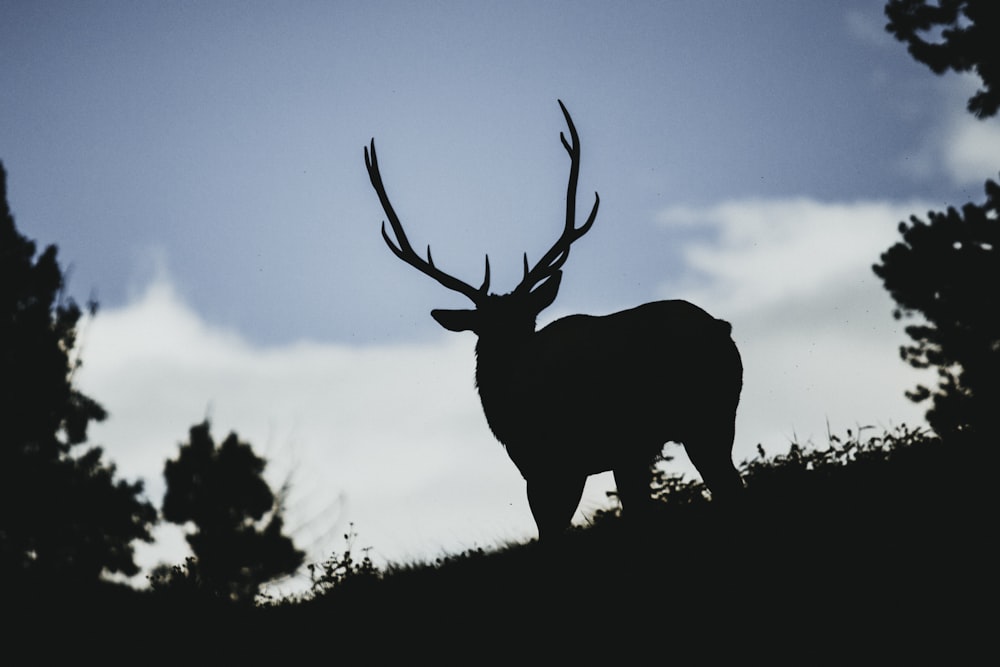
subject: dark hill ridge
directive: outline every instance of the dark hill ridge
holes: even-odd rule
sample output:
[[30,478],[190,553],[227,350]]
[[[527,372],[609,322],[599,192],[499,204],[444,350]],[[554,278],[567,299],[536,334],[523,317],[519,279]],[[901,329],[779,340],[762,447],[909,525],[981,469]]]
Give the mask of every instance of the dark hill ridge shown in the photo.
[[658,514],[640,526],[612,516],[598,517],[592,526],[573,530],[559,543],[516,545],[492,552],[474,551],[431,563],[395,566],[384,572],[363,572],[357,564],[330,589],[311,598],[252,608],[123,591],[32,597],[20,607],[20,618],[54,627],[71,618],[77,627],[99,619],[105,628],[131,628],[122,639],[156,639],[162,631],[178,638],[169,648],[194,645],[215,646],[230,656],[284,647],[293,652],[307,648],[358,658],[362,664],[395,664],[398,659],[435,656],[447,663],[464,656],[536,655],[532,649],[574,654],[590,665],[607,655],[633,665],[649,646],[667,656],[679,651],[723,659],[726,652],[813,657],[855,654],[864,665],[909,656],[925,657],[944,647],[952,659],[986,642],[985,629],[996,593],[994,452],[977,444],[943,443],[934,438],[904,431],[863,443],[856,438],[820,453],[794,447],[789,455],[745,465],[748,487],[739,507],[721,508],[688,488],[666,496]]

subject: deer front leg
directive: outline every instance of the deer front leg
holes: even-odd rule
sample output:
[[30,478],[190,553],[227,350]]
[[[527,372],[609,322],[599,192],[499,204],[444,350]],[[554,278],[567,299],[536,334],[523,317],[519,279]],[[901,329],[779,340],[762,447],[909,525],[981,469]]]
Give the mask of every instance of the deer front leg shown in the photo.
[[587,476],[565,475],[537,476],[527,480],[527,495],[529,506],[538,529],[540,541],[550,540],[563,533],[568,527],[581,499]]
[[653,501],[651,496],[652,466],[651,461],[637,460],[616,466],[613,471],[618,497],[622,505],[626,517],[632,519],[647,517],[653,506]]

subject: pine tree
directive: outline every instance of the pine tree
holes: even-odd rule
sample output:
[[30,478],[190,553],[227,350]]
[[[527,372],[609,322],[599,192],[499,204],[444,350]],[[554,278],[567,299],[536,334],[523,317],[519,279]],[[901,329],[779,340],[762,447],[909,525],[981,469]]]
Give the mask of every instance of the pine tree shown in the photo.
[[900,348],[902,358],[916,368],[936,367],[939,379],[936,390],[921,386],[907,395],[915,401],[933,400],[927,415],[930,425],[942,436],[977,435],[981,441],[995,441],[1000,433],[1000,271],[1000,185],[987,180],[985,205],[966,204],[961,211],[951,208],[944,212],[929,212],[927,223],[912,215],[909,223],[899,223],[903,240],[887,250],[873,268],[897,304],[894,315],[897,319],[922,315],[924,323],[907,326],[906,331],[915,344]]
[[[968,100],[968,110],[980,119],[995,115],[1000,107],[1000,37],[1000,8],[995,0],[937,0],[932,4],[924,0],[890,0],[885,7],[885,13],[889,20],[886,29],[900,41],[907,43],[910,54],[937,74],[942,74],[950,69],[957,72],[976,71],[984,85]],[[938,34],[940,40],[932,41],[923,37]]]
[[0,571],[16,579],[96,580],[103,571],[132,575],[137,573],[132,544],[133,540],[151,541],[150,528],[157,518],[154,507],[141,498],[143,484],[116,481],[114,464],[103,462],[101,448],[91,448],[77,456],[75,449],[86,442],[88,425],[107,416],[101,405],[72,386],[72,376],[80,361],[74,358],[76,332],[82,313],[74,301],[63,296],[64,277],[57,260],[57,248],[52,244],[36,257],[36,245],[18,232],[7,202],[6,173],[0,163],[0,423],[3,429],[0,439]]
[[217,447],[211,436],[209,422],[191,427],[189,442],[181,445],[177,459],[167,461],[164,472],[168,488],[163,503],[163,515],[166,520],[180,524],[193,523],[196,530],[186,537],[194,556],[184,577],[195,580],[197,588],[229,600],[249,602],[253,600],[262,584],[293,572],[302,564],[304,555],[284,533],[280,503],[263,477],[266,461],[255,454],[250,445],[242,442],[233,432]]

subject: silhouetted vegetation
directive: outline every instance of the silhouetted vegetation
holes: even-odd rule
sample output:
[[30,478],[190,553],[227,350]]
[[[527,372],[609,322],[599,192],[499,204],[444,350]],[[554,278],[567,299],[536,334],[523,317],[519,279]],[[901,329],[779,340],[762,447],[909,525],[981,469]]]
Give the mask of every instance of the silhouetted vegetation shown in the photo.
[[191,427],[189,442],[181,446],[177,459],[166,461],[164,473],[168,489],[163,502],[163,519],[182,525],[193,523],[195,531],[185,536],[195,556],[182,565],[161,567],[150,577],[154,589],[176,593],[205,594],[237,602],[252,602],[264,583],[295,572],[302,563],[304,555],[283,532],[281,492],[276,497],[263,476],[266,461],[255,454],[249,444],[241,442],[233,432],[217,447],[211,436],[208,421]]
[[394,641],[365,644],[363,655],[374,664],[417,651],[424,655],[452,655],[451,650],[525,651],[537,640],[544,649],[595,657],[632,633],[677,652],[690,640],[706,651],[705,638],[725,644],[746,633],[752,643],[730,645],[729,650],[779,652],[793,648],[830,654],[861,641],[868,651],[893,646],[899,657],[920,644],[922,629],[932,627],[936,638],[951,638],[977,615],[970,605],[991,570],[985,520],[993,516],[985,446],[946,444],[928,431],[902,427],[879,435],[864,427],[822,447],[794,444],[788,453],[742,463],[747,489],[739,507],[712,504],[703,485],[663,473],[657,511],[639,521],[608,510],[554,542],[510,546],[494,550],[475,549],[431,563],[391,566],[377,573],[357,565],[342,571],[336,584],[310,599],[285,603],[263,616],[309,633],[325,627],[343,628],[351,638],[392,636]]
[[370,547],[361,549],[363,555],[358,559],[355,544],[358,536],[352,522],[349,532],[343,535],[346,547],[342,552],[334,554],[321,563],[312,563],[307,566],[311,583],[310,591],[300,599],[313,599],[335,590],[342,590],[347,586],[367,585],[380,579],[381,573],[374,564],[369,554]]
[[[873,268],[896,302],[895,319],[918,317],[923,321],[905,328],[915,344],[901,347],[902,359],[916,368],[934,368],[939,380],[936,389],[921,385],[906,395],[916,402],[932,399],[926,418],[935,431],[951,441],[964,437],[995,443],[1000,434],[1000,343],[1000,326],[995,315],[1000,309],[1000,188],[995,181],[986,180],[986,201],[982,206],[967,202],[960,211],[951,206],[944,212],[929,211],[927,223],[915,216],[898,226],[903,240],[889,248]],[[993,0],[891,0],[886,4],[887,30],[909,46],[909,53],[936,72],[975,70],[984,85],[969,101],[968,110],[981,119],[995,115],[1000,105],[1000,51],[995,44],[1000,33],[1000,14]]]
[[983,87],[968,100],[968,111],[981,119],[995,115],[1000,105],[1000,49],[996,46],[1000,35],[1000,13],[994,0],[890,0],[884,8],[889,21],[885,28],[899,40],[906,43],[910,54],[937,74],[942,74],[949,70],[958,72],[975,71],[982,81]]
[[995,493],[989,481],[995,459],[991,448],[967,441],[951,444],[924,430],[901,427],[882,434],[863,427],[820,447],[795,443],[786,454],[767,457],[761,447],[758,457],[739,466],[748,484],[739,506],[712,504],[702,485],[665,474],[657,509],[640,520],[607,511],[555,541],[472,550],[428,563],[393,564],[378,570],[355,544],[356,534],[348,533],[346,550],[314,569],[312,593],[253,608],[135,593],[104,606],[104,620],[130,616],[140,609],[150,627],[166,627],[182,618],[183,637],[196,636],[200,647],[260,659],[261,651],[333,651],[339,659],[376,665],[427,656],[446,663],[495,655],[553,654],[586,658],[591,664],[626,650],[624,662],[638,661],[653,644],[675,657],[692,654],[801,656],[893,656],[898,661],[945,645],[954,661],[983,645],[981,600],[986,600],[994,570],[992,541]]
[[927,223],[912,215],[909,223],[900,223],[899,230],[904,239],[887,250],[873,268],[898,305],[893,315],[898,319],[921,316],[924,322],[908,326],[906,331],[916,344],[901,348],[902,359],[917,368],[936,368],[939,380],[936,390],[921,386],[906,395],[915,401],[933,400],[927,415],[928,422],[939,434],[952,436],[976,431],[989,440],[999,435],[1000,370],[1000,259],[1000,185],[987,180],[985,205],[967,204],[959,211],[951,207],[945,212],[929,212]]
[[73,354],[82,311],[73,300],[63,297],[64,277],[58,263],[56,246],[50,245],[38,256],[35,244],[19,233],[7,203],[6,172],[0,163],[0,422],[4,430],[0,444],[0,570],[3,580],[21,585],[30,582],[79,584],[96,581],[103,572],[131,575],[139,571],[133,559],[133,540],[150,541],[150,528],[157,518],[154,508],[142,498],[142,483],[115,480],[115,466],[102,460],[102,450],[94,446],[81,453],[76,450],[87,441],[87,425],[107,417],[102,406],[73,387],[73,373],[81,362]]

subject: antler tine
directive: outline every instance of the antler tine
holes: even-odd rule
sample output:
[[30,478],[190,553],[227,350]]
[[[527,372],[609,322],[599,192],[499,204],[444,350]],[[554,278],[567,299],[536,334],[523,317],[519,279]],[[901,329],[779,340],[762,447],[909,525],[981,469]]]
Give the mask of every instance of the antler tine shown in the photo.
[[524,262],[525,270],[524,277],[516,290],[529,291],[536,285],[558,271],[568,258],[571,244],[587,233],[595,221],[600,202],[599,195],[595,191],[595,202],[586,222],[577,228],[575,215],[577,187],[580,164],[580,145],[578,133],[567,109],[561,100],[557,100],[567,122],[570,138],[568,141],[564,133],[560,131],[560,140],[571,159],[570,173],[567,188],[566,218],[562,235],[529,272],[526,254]]
[[381,229],[382,238],[395,256],[432,278],[444,286],[464,295],[477,304],[489,289],[490,275],[489,261],[487,256],[484,282],[478,290],[465,282],[442,271],[435,266],[429,244],[427,248],[427,260],[422,259],[413,248],[389,199],[379,170],[375,145],[373,137],[369,146],[364,148],[365,162],[371,183],[377,194],[395,237],[395,241],[389,236],[384,220]]

